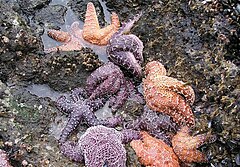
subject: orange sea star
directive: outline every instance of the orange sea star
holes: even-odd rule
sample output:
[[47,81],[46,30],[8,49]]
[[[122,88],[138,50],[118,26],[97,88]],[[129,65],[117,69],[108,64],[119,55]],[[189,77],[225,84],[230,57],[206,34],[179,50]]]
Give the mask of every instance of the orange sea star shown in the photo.
[[[48,32],[48,36],[49,36],[57,41],[61,42],[64,44],[59,46],[47,49],[44,50],[47,52],[51,52],[60,50],[61,51],[81,50],[83,46],[84,47],[88,47],[93,49],[94,47],[100,46],[106,46],[109,40],[115,32],[117,32],[120,26],[120,24],[119,19],[116,13],[113,13],[111,17],[112,21],[112,23],[106,27],[101,29],[99,25],[95,8],[93,4],[94,3],[89,2],[87,6],[87,9],[85,17],[85,21],[83,29],[84,30],[80,29],[79,22],[74,22],[69,29],[68,32],[66,32],[58,30],[49,30]],[[97,49],[102,49],[100,47]],[[102,48],[104,49],[106,50],[106,48]]]
[[153,167],[179,167],[179,164],[178,159],[174,152],[172,148],[159,139],[157,139],[151,136],[146,132],[145,131],[141,131],[142,140],[135,140],[131,141],[130,145],[135,151],[141,163],[146,166]]
[[161,63],[156,61],[148,62],[145,69],[146,79],[144,79],[143,84],[144,95],[147,104],[149,108],[155,111],[163,112],[171,116],[176,123],[181,124],[186,124],[190,126],[195,124],[193,113],[190,106],[194,102],[195,98],[195,94],[191,86],[186,85],[185,83],[174,78],[166,76],[166,70]]
[[207,133],[194,136],[190,136],[189,133],[189,127],[185,126],[184,127],[183,126],[179,132],[173,137],[172,141],[173,149],[176,154],[180,160],[186,163],[199,162],[207,162],[207,158],[205,154],[196,149],[199,147],[203,144],[207,142],[211,142],[215,141],[216,137],[217,136],[211,135],[210,135]]
[[99,24],[95,8],[93,4],[91,2],[87,4],[87,9],[85,17],[85,21],[83,29],[83,38],[87,41],[93,44],[100,45],[107,45],[108,41],[112,36],[115,32],[117,32],[120,26],[120,24],[119,19],[117,14],[113,12],[111,18],[111,24],[106,27],[101,29],[99,25]]

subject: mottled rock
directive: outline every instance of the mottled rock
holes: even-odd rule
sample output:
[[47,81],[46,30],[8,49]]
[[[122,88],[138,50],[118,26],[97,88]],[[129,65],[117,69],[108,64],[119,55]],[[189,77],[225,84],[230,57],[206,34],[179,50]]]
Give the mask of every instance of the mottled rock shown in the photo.
[[60,5],[50,5],[44,8],[43,8],[35,13],[33,19],[34,20],[39,24],[43,24],[47,27],[51,26],[55,26],[63,25],[65,21],[64,16],[66,15],[67,7]]
[[9,160],[6,153],[2,150],[0,148],[0,166],[3,167],[12,167],[9,162]]
[[23,11],[29,14],[35,13],[38,10],[44,7],[50,3],[50,0],[18,0],[18,2],[20,6]]

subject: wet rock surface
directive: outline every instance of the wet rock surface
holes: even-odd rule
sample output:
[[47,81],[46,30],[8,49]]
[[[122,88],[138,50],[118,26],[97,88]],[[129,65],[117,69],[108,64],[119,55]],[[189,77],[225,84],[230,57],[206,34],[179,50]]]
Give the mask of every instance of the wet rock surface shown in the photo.
[[[201,150],[208,155],[210,162],[200,166],[239,166],[240,134],[240,106],[239,99],[240,89],[239,85],[240,81],[239,68],[240,63],[239,54],[239,1],[190,1],[186,2],[173,0],[169,1],[152,1],[120,0],[115,1],[103,0],[110,12],[114,11],[118,14],[121,21],[126,21],[135,14],[144,11],[142,17],[136,24],[131,32],[138,36],[144,42],[144,57],[145,63],[151,60],[159,60],[167,69],[169,75],[192,85],[196,93],[197,99],[193,106],[193,110],[197,119],[194,134],[211,131],[218,136],[217,142],[201,147]],[[67,8],[60,5],[49,5],[49,0],[25,1],[9,1],[3,0],[0,4],[1,13],[0,20],[0,113],[0,148],[6,151],[13,166],[19,166],[26,163],[30,166],[82,166],[69,160],[60,154],[56,138],[49,131],[52,122],[57,122],[55,118],[62,117],[52,100],[32,95],[24,88],[30,84],[37,83],[49,85],[52,89],[65,92],[85,84],[86,77],[101,64],[97,57],[91,50],[87,49],[76,52],[64,52],[47,54],[43,53],[43,46],[40,36],[43,32],[44,25],[59,26],[65,23],[64,17]],[[125,122],[134,119],[141,114],[143,106],[129,102],[116,113],[124,115]],[[75,1],[69,0],[67,4],[75,13],[83,22],[87,1]],[[140,166],[138,161],[132,149],[127,145],[128,155],[128,166]],[[96,7],[101,25],[105,25],[104,10],[99,1],[92,1]],[[84,132],[85,128],[78,128],[77,131]],[[42,31],[36,31],[40,26]],[[55,17],[57,12],[60,16]]]
[[67,7],[60,5],[50,5],[36,12],[35,13],[33,19],[38,24],[42,25],[43,24],[47,27],[56,27],[60,25],[63,25],[65,21],[64,18],[65,14],[66,16]]
[[38,10],[46,6],[50,3],[50,0],[18,0],[18,3],[21,8],[25,13],[30,14],[34,13]]

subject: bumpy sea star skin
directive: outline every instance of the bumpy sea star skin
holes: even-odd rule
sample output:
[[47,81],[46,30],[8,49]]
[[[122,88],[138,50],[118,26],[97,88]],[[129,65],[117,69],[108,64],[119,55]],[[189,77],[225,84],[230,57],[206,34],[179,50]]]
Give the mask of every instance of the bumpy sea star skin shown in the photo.
[[61,143],[65,142],[70,134],[77,126],[81,121],[85,120],[89,126],[102,125],[104,125],[110,127],[114,127],[120,123],[121,123],[121,119],[120,117],[110,118],[107,120],[98,120],[96,116],[95,116],[93,112],[102,107],[103,107],[104,103],[102,99],[98,99],[90,101],[91,100],[85,100],[84,97],[86,97],[86,93],[83,89],[79,88],[76,89],[71,92],[70,99],[69,99],[65,96],[61,96],[57,101],[57,105],[60,110],[66,113],[70,114],[70,117],[67,124],[63,130],[59,140],[60,144]]
[[124,75],[118,66],[117,66],[111,62],[108,62],[94,71],[87,79],[86,84],[86,90],[88,93],[90,101],[91,100],[98,98],[109,98],[109,107],[111,107],[113,111],[114,111],[122,106],[127,99],[129,97],[133,97],[132,98],[137,100],[141,104],[145,102],[135,89],[131,82],[126,80],[124,77]]
[[140,137],[139,132],[132,130],[124,130],[121,132],[116,130],[112,128],[108,128],[100,125],[88,128],[86,132],[79,139],[78,143],[68,142],[63,143],[61,147],[61,152],[66,156],[75,161],[80,162],[84,160],[87,167],[102,167],[106,165],[108,167],[126,167],[126,151],[123,144],[127,143],[134,139],[139,139]]
[[196,149],[199,147],[203,144],[207,142],[213,142],[216,140],[216,136],[208,134],[207,133],[194,136],[190,136],[189,133],[189,127],[185,126],[184,127],[183,126],[179,132],[173,137],[172,141],[173,149],[176,154],[179,158],[180,160],[186,163],[199,162],[207,162],[207,157],[203,153]]
[[126,35],[124,33],[128,32],[136,21],[140,18],[141,14],[122,26],[117,33],[115,33],[109,41],[109,43],[107,46],[107,52],[109,60],[122,67],[126,70],[128,71],[136,77],[141,78],[142,78],[142,70],[141,65],[143,62],[143,54],[142,56],[143,48],[143,44],[141,40],[136,36],[132,34]]
[[151,136],[146,132],[145,131],[141,131],[141,135],[142,139],[140,140],[134,140],[130,142],[131,147],[135,150],[136,154],[138,157],[140,162],[144,165],[150,167],[178,167],[180,166],[178,160],[178,159],[174,152],[172,148],[159,139],[157,139]]
[[85,17],[85,21],[83,29],[83,38],[90,43],[97,45],[107,45],[107,44],[109,40],[115,32],[117,32],[120,26],[119,18],[118,17],[116,13],[112,13],[111,20],[111,24],[106,27],[101,29],[99,25],[99,24],[95,8],[93,4],[94,3],[89,2],[87,5],[87,9]]
[[149,109],[147,106],[146,107],[145,105],[143,114],[138,118],[132,122],[127,123],[125,126],[126,128],[130,128],[136,130],[142,130],[146,131],[153,136],[159,139],[160,139],[170,146],[171,146],[171,143],[172,137],[176,132],[178,127],[177,126],[171,119],[170,116],[167,115],[162,113],[158,113]]
[[144,97],[149,108],[153,110],[165,113],[171,116],[176,123],[181,124],[185,124],[191,126],[195,124],[194,116],[191,109],[190,104],[193,104],[195,97],[194,91],[193,91],[192,87],[187,85],[183,82],[179,81],[174,78],[166,76],[166,70],[161,63],[156,61],[151,61],[146,66],[146,79],[143,80]]
[[6,153],[4,153],[6,152],[0,149],[0,167],[12,167],[9,162],[9,160]]
[[[98,50],[96,52],[102,53],[105,52],[106,48],[98,47],[99,46],[106,46],[109,40],[115,32],[117,32],[120,26],[119,18],[118,17],[116,13],[112,13],[112,23],[106,27],[101,29],[99,25],[96,12],[93,3],[89,2],[87,6],[87,8],[83,30],[80,29],[79,22],[74,22],[70,27],[67,32],[56,30],[49,30],[48,32],[48,36],[49,36],[57,41],[61,42],[64,44],[59,46],[51,48],[45,49],[45,52],[50,53],[48,52],[64,51],[81,50],[83,46],[84,47],[88,47],[94,50]],[[103,51],[98,51],[100,50],[105,50]]]

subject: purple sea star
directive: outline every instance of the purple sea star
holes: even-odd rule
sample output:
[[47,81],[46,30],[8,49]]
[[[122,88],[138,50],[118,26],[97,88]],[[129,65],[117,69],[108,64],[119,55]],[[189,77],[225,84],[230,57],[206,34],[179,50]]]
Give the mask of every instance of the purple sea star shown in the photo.
[[67,138],[70,134],[77,126],[81,121],[85,120],[86,122],[89,126],[104,125],[110,127],[114,127],[120,123],[121,122],[121,118],[120,117],[110,118],[107,120],[98,120],[96,116],[95,116],[93,112],[97,110],[102,107],[103,107],[104,103],[102,99],[97,98],[96,100],[92,100],[84,99],[88,96],[87,95],[84,89],[79,88],[75,88],[72,92],[69,99],[65,96],[61,96],[57,101],[57,105],[60,110],[66,113],[70,114],[70,117],[67,124],[63,130],[59,140],[60,144],[61,143],[65,142]]
[[69,141],[66,142],[61,145],[61,152],[66,156],[75,161],[80,162],[84,160],[87,167],[101,167],[105,166],[110,167],[126,167],[126,151],[123,144],[127,143],[133,140],[140,139],[140,135],[137,131],[126,129],[122,131],[118,131],[112,128],[108,128],[100,125],[88,128],[86,132],[82,135],[77,143]]
[[143,114],[140,117],[133,121],[126,123],[125,126],[127,128],[131,128],[137,130],[141,130],[146,131],[153,136],[164,141],[167,144],[171,146],[171,143],[172,135],[176,133],[178,127],[177,126],[171,119],[171,117],[167,115],[162,113],[158,113],[149,109],[147,106],[146,107],[145,105]]
[[113,111],[114,111],[123,105],[129,96],[130,97],[134,99],[141,104],[144,103],[143,97],[140,94],[134,87],[134,86],[131,82],[126,80],[120,68],[111,62],[108,62],[94,71],[87,79],[86,84],[86,90],[89,96],[89,100],[93,100],[97,98],[101,98],[105,97],[109,98],[109,107],[111,107]]
[[115,33],[109,41],[108,45],[107,46],[107,52],[109,60],[122,67],[126,70],[128,71],[136,77],[141,78],[142,78],[142,70],[141,65],[143,62],[143,57],[142,53],[143,51],[143,47],[144,47],[142,42],[137,36],[132,34],[126,35],[125,34],[130,31],[130,30],[135,22],[138,21],[142,14],[140,14],[132,20],[128,22],[121,27],[118,32]]

